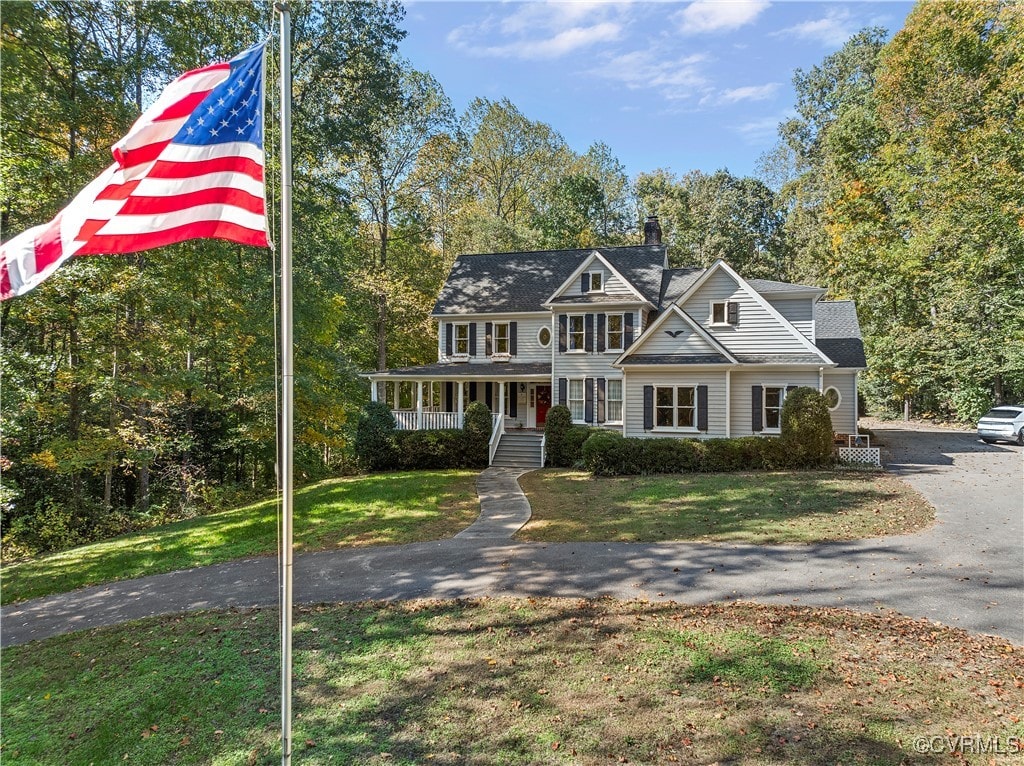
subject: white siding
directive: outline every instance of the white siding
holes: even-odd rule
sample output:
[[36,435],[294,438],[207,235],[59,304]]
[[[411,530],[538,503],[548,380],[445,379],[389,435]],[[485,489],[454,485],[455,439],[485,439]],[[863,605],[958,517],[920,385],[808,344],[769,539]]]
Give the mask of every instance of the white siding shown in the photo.
[[[693,438],[725,438],[726,418],[725,372],[720,370],[687,370],[683,371],[628,371],[626,381],[624,434],[629,437],[654,437],[677,436]],[[708,433],[686,433],[667,431],[644,431],[644,415],[643,389],[645,385],[663,386],[672,385],[693,386],[708,385]]]
[[825,372],[823,378],[823,392],[830,387],[835,387],[841,395],[841,401],[839,407],[831,413],[834,431],[841,433],[856,433],[857,415],[857,409],[855,385],[856,373],[833,373]]
[[731,436],[736,437],[752,435],[752,385],[785,387],[792,386],[807,386],[818,390],[818,370],[794,371],[772,371],[766,370],[761,372],[753,371],[733,372],[731,376],[732,389],[731,402]]
[[[759,304],[724,271],[716,271],[681,307],[728,349],[734,353],[754,354],[811,353],[797,337]],[[710,308],[713,301],[733,301],[739,303],[739,320],[736,326],[715,326],[711,324]]]
[[796,329],[809,339],[814,340],[813,299],[807,298],[799,298],[795,299],[781,299],[773,300],[769,299],[769,303],[786,319],[792,323]]
[[[592,267],[585,268],[583,273],[591,273],[600,272],[602,276],[603,294],[619,297],[635,297],[635,293],[627,285],[624,280],[601,265],[595,262]],[[554,297],[578,297],[585,294],[581,289],[581,276],[577,275],[570,283],[563,292]]]
[[450,362],[446,354],[446,325],[476,322],[476,356],[470,356],[469,363],[486,363],[490,361],[486,354],[486,322],[494,323],[517,322],[517,353],[509,362],[547,362],[551,360],[552,346],[557,349],[557,326],[552,333],[552,341],[548,348],[542,348],[539,343],[538,332],[541,327],[551,328],[551,316],[547,314],[539,314],[530,317],[494,315],[485,319],[459,319],[443,320],[439,322],[438,362]]
[[[700,354],[719,353],[718,349],[714,348],[703,338],[698,335],[693,328],[674,312],[656,331],[654,335],[644,334],[642,349],[637,349],[634,353],[670,355],[674,354]],[[670,333],[678,333],[674,338]]]

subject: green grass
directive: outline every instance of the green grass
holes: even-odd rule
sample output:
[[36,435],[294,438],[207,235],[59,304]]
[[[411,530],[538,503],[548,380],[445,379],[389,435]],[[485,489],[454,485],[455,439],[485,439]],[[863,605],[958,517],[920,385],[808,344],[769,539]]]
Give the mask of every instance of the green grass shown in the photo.
[[586,473],[549,469],[524,475],[520,481],[534,511],[531,520],[518,534],[519,539],[544,542],[694,540],[744,542],[759,544],[824,542],[905,533],[921,530],[933,522],[935,509],[908,485],[887,474],[857,471],[803,471],[599,478]]
[[[276,502],[271,500],[200,517],[8,565],[2,569],[2,601],[6,603],[57,593],[88,585],[206,565],[251,556],[277,553],[278,521]],[[417,471],[342,478],[321,482],[296,491],[294,499],[294,538],[296,550],[320,550],[345,546],[399,544],[442,538],[453,535],[473,522],[479,514],[474,471]]]
[[[766,764],[932,764],[950,762],[949,754],[918,754],[913,748],[914,739],[979,734],[1007,743],[1024,735],[1024,649],[997,640],[890,615],[738,603],[701,606],[601,600],[487,599],[328,606],[298,610],[295,619],[294,735],[296,764],[475,764],[479,766],[705,763]],[[273,609],[162,617],[50,639],[3,650],[0,751],[4,764],[273,764],[279,762],[278,617]],[[1018,763],[1020,755],[984,755],[984,763]]]

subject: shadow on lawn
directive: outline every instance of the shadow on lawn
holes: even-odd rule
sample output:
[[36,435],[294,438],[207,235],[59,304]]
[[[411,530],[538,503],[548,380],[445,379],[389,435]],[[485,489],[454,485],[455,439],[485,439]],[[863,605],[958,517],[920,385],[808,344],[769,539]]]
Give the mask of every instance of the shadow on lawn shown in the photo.
[[[319,631],[303,633],[299,653],[314,658],[297,690],[303,736],[314,740],[317,751],[355,763],[632,763],[781,761],[815,766],[836,763],[933,764],[939,757],[916,754],[870,732],[893,730],[893,719],[881,705],[855,708],[842,677],[856,668],[837,658],[839,646],[815,635],[818,656],[809,655],[801,638],[761,608],[623,604],[601,600],[590,602],[510,606],[503,615],[470,601],[381,610],[379,605],[309,610],[304,620]],[[922,703],[920,712],[900,718],[900,729],[927,731],[928,705]],[[696,650],[674,640],[678,635],[696,637]],[[376,674],[367,666],[374,662],[383,665]]]

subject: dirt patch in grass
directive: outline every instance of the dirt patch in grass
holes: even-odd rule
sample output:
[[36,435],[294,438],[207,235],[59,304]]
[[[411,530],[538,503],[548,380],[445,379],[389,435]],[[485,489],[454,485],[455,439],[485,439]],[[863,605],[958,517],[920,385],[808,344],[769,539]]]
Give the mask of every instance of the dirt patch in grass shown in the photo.
[[862,471],[800,471],[601,478],[582,472],[547,469],[523,475],[519,480],[532,508],[532,519],[518,534],[519,539],[544,542],[701,540],[757,543],[813,543],[908,533],[922,530],[934,521],[934,508],[918,493],[893,475]]
[[[1024,736],[1024,648],[897,616],[737,603],[696,607],[608,600],[484,600],[333,606],[298,610],[295,626],[295,761],[304,764],[609,764],[725,763],[736,764],[932,764],[965,761],[949,754],[959,737],[979,737],[1001,746],[978,763],[1020,763],[1014,749]],[[275,612],[259,611],[160,618],[53,639],[5,651],[2,750],[5,764],[122,763],[279,763]]]

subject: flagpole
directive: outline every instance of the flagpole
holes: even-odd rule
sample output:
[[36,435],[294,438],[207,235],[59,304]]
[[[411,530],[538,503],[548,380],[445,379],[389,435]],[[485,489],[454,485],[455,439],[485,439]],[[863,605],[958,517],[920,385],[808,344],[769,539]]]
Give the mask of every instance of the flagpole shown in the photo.
[[282,379],[281,432],[282,535],[281,662],[282,766],[290,766],[292,751],[292,655],[293,495],[293,339],[292,308],[291,111],[290,11],[287,2],[277,2],[274,6],[281,16],[280,64],[281,80],[281,225],[280,229],[281,251],[281,313]]

